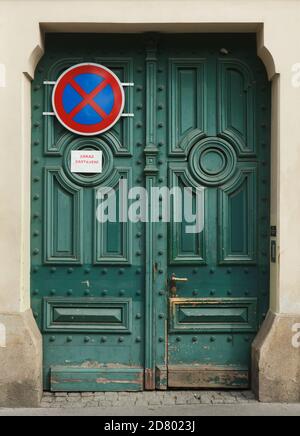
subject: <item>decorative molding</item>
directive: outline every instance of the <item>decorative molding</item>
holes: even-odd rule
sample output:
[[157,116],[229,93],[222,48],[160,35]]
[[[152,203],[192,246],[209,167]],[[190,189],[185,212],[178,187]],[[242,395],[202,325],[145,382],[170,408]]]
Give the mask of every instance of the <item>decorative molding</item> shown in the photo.
[[[157,51],[158,35],[147,35],[146,48],[146,141],[145,154],[146,166],[144,171],[146,180],[146,189],[149,194],[152,189],[157,183],[157,177],[158,169],[157,164],[158,152],[156,144],[157,138],[157,119],[156,115],[157,99],[156,95],[157,81]],[[146,248],[145,265],[146,270],[145,279],[145,315],[146,319],[145,324],[145,389],[150,390],[155,390],[155,358],[154,341],[155,335],[154,312],[154,264],[155,236],[154,223],[148,221],[145,225],[146,227]],[[151,196],[148,196],[149,217],[151,215]]]
[[179,149],[185,150],[184,156],[187,157],[194,146],[202,140],[208,136],[205,133],[198,129],[196,129],[188,132],[182,139],[179,145]]
[[93,392],[109,392],[142,391],[144,379],[143,374],[143,369],[139,367],[120,365],[117,367],[111,367],[116,364],[113,361],[112,365],[101,366],[99,365],[95,368],[80,366],[51,366],[50,371],[50,386],[52,392],[84,392],[88,391]]
[[[219,210],[218,214],[219,228],[219,260],[220,264],[255,264],[257,260],[257,183],[257,163],[238,163],[238,176],[227,185],[222,187],[219,191]],[[240,228],[240,234],[237,232]]]
[[[44,242],[44,262],[47,264],[82,264],[83,240],[83,190],[68,180],[62,171],[60,167],[45,167],[45,187]],[[64,241],[65,246],[61,245]]]
[[255,96],[254,77],[248,66],[241,61],[228,59],[221,59],[218,65],[218,98],[220,107],[218,125],[218,136],[225,139],[233,141],[238,148],[240,156],[252,156],[256,154],[256,145]]
[[[113,223],[108,222],[106,223],[99,223],[95,216],[94,233],[94,264],[97,265],[119,265],[131,265],[133,253],[132,228],[132,223],[128,220],[125,222],[120,222],[117,216],[117,222]],[[120,179],[126,179],[128,183],[128,189],[130,189],[132,185],[132,168],[115,168],[114,174],[106,184],[110,188],[115,189],[115,192],[118,193],[118,186]],[[118,246],[118,251],[112,252],[112,250],[108,250],[108,245],[118,234],[120,238]],[[96,212],[98,202],[96,197],[99,187],[94,191],[95,205],[95,210]],[[117,199],[116,198],[118,204],[118,197]]]
[[184,299],[176,298],[170,300],[170,331],[173,333],[184,333],[188,334],[193,332],[202,333],[216,332],[223,333],[255,333],[257,330],[257,298],[205,299]]
[[[114,158],[112,150],[110,146],[106,141],[107,137],[104,135],[100,138],[92,137],[88,138],[78,137],[74,139],[71,137],[69,138],[74,140],[68,144],[64,144],[63,168],[66,175],[72,182],[80,186],[89,187],[98,186],[106,182],[109,177],[111,177],[114,172]],[[74,150],[90,150],[101,150],[103,154],[103,172],[98,174],[89,174],[71,173],[71,152]]]
[[66,333],[70,332],[87,333],[115,333],[130,334],[132,331],[132,299],[110,298],[103,299],[99,298],[46,298],[43,300],[44,310],[44,322],[43,329],[44,333],[51,332]]
[[146,165],[144,170],[144,174],[147,176],[153,176],[157,175],[158,171],[157,161],[159,152],[157,147],[155,145],[149,144],[144,150]]
[[192,175],[195,179],[199,181],[201,185],[215,186],[219,186],[227,182],[231,178],[232,178],[236,170],[237,158],[234,148],[226,141],[219,138],[211,137],[202,140],[194,146],[189,157],[189,168]]
[[[205,224],[202,233],[188,234],[183,231],[186,223],[178,223],[171,220],[169,227],[169,263],[172,265],[206,265],[207,261],[206,245],[207,243],[207,228]],[[192,177],[187,167],[187,163],[178,162],[169,164],[169,185],[170,189],[177,187],[183,188],[188,187],[199,188],[199,184]],[[183,251],[181,243],[185,242],[192,248],[188,251]],[[173,216],[174,208],[174,198],[171,199],[171,216]],[[208,193],[207,190],[204,194],[204,207],[207,203]],[[207,221],[207,208],[205,206],[204,216],[204,225]]]

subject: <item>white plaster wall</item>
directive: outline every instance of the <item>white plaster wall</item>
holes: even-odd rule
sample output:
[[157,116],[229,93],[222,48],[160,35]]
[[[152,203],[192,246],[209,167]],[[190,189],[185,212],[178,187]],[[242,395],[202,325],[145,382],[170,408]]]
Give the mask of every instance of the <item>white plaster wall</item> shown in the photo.
[[0,0],[0,73],[6,72],[0,76],[0,251],[0,313],[25,311],[29,306],[29,252],[30,132],[30,79],[33,75],[35,66],[42,52],[42,32],[47,31],[140,32],[150,30],[175,32],[252,31],[258,32],[259,52],[266,62],[270,78],[274,78],[275,71],[280,77],[274,79],[273,136],[273,154],[272,223],[281,226],[278,242],[280,267],[272,265],[272,310],[284,313],[300,313],[300,180],[300,87],[292,87],[292,66],[300,61],[300,0],[90,0],[81,1],[67,0]]

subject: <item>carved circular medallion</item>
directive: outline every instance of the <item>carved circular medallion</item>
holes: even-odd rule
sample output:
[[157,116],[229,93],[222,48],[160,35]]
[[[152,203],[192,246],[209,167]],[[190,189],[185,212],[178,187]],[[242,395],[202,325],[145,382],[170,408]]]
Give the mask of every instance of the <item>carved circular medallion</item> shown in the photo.
[[222,139],[216,138],[207,138],[202,140],[195,145],[192,150],[189,159],[189,165],[192,175],[204,185],[219,185],[224,184],[227,180],[231,178],[235,171],[236,167],[237,157],[234,148],[227,142]]
[[[72,141],[68,146],[64,152],[64,162],[63,164],[65,172],[70,180],[76,184],[82,186],[96,186],[102,183],[110,176],[113,171],[113,154],[109,146],[106,145],[104,141],[94,138],[80,138]],[[73,173],[71,170],[71,152],[76,150],[97,151],[102,151],[103,156],[102,169],[102,173]]]

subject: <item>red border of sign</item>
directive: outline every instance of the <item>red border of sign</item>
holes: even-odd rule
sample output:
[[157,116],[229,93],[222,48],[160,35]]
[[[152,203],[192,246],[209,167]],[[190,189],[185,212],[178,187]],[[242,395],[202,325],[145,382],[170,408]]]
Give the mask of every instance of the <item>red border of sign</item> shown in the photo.
[[[52,98],[53,109],[59,121],[65,128],[74,133],[85,136],[91,136],[103,133],[113,127],[118,121],[123,113],[125,102],[125,96],[123,87],[117,76],[109,69],[99,64],[91,63],[82,63],[71,67],[60,76],[54,88]],[[92,73],[97,74],[101,73],[101,75],[112,88],[115,96],[115,103],[112,112],[103,120],[100,123],[92,125],[83,125],[75,122],[64,109],[62,102],[63,92],[68,83],[78,75],[86,73]]]

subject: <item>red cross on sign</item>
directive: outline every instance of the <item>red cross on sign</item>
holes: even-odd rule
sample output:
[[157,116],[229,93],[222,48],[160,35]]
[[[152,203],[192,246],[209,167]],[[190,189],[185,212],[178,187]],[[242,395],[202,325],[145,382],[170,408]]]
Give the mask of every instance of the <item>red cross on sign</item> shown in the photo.
[[89,63],[75,65],[63,73],[58,80],[55,86],[52,99],[53,105],[53,109],[59,121],[69,130],[80,135],[90,136],[97,135],[106,131],[113,127],[120,118],[123,112],[125,100],[124,90],[120,81],[116,75],[109,69],[101,65]]

